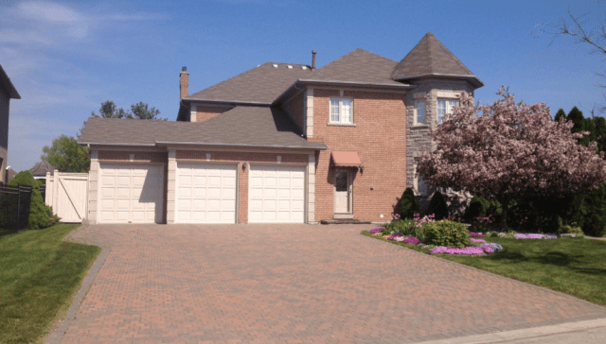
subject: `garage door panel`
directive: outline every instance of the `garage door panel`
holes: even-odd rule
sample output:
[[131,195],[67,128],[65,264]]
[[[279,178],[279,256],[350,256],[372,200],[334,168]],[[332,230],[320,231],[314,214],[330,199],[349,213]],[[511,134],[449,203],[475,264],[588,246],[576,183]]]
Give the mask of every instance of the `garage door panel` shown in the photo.
[[[178,210],[177,222],[184,223],[235,223],[236,178],[237,172],[235,165],[224,165],[192,164],[182,163],[177,165],[178,177],[177,184],[176,207]],[[189,215],[185,216],[185,212],[189,212]],[[189,203],[192,206],[185,206]]]
[[101,164],[100,171],[100,184],[99,218],[101,223],[127,223],[131,222],[144,223],[161,222],[162,216],[164,183],[163,176],[163,166],[126,166]]
[[131,198],[130,197],[130,188],[126,187],[117,187],[116,189],[115,187],[116,198],[125,199]]
[[273,222],[280,223],[300,223],[304,222],[305,175],[305,167],[275,166],[251,166],[249,182],[249,222],[254,223],[269,223]]

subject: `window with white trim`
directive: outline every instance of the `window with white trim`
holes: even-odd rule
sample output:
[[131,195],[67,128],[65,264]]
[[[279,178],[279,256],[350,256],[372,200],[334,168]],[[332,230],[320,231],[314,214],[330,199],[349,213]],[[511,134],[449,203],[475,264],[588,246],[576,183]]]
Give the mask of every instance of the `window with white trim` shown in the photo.
[[454,107],[458,106],[458,100],[448,99],[441,99],[439,98],[437,102],[437,121],[438,123],[442,123],[444,115],[447,114],[452,114],[453,112]]
[[330,98],[330,119],[329,123],[340,124],[353,124],[353,100],[348,98]]
[[414,190],[416,195],[428,195],[429,188],[425,181],[422,179],[417,171],[417,164],[415,164],[413,168],[414,172],[414,177],[413,184]]
[[414,120],[414,124],[426,124],[426,106],[425,101],[416,101],[415,104],[416,111]]

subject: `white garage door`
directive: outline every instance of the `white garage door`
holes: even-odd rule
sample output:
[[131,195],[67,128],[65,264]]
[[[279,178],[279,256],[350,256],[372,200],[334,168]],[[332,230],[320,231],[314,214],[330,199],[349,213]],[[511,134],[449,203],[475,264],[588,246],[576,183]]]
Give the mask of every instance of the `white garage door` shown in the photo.
[[99,223],[158,223],[162,222],[164,180],[164,166],[143,166],[137,167],[113,165],[100,165],[100,176]]
[[304,219],[305,167],[286,167],[250,166],[249,186],[248,221],[251,223],[303,223]]
[[179,163],[177,168],[176,213],[176,222],[181,223],[236,223],[236,165],[218,165],[184,164]]

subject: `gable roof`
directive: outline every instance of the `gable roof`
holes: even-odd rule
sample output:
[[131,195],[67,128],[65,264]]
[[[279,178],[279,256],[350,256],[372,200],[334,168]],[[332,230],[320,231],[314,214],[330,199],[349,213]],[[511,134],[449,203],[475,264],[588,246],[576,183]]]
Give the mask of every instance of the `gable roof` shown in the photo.
[[359,48],[333,61],[319,69],[314,74],[312,79],[320,81],[356,82],[360,83],[375,83],[401,85],[402,84],[391,79],[391,74],[397,62]]
[[32,168],[28,170],[34,175],[32,176],[39,177],[45,177],[47,172],[50,172],[52,176],[55,168],[47,161],[42,161],[38,163]]
[[308,78],[314,73],[309,66],[300,64],[294,64],[267,62],[252,69],[196,93],[187,96],[183,100],[208,100],[212,101],[258,103],[259,104],[269,105],[290,86],[297,80]]
[[307,141],[298,134],[296,126],[282,110],[272,107],[251,107],[239,106],[201,123],[160,121],[129,119],[99,118],[93,117],[88,120],[78,141],[81,144],[152,146],[172,144],[184,144],[208,146],[216,145],[238,147],[284,148],[299,149],[327,149],[324,143]]
[[10,79],[0,64],[0,88],[4,90],[9,96],[10,98],[17,99],[21,99],[21,97],[12,83]]
[[390,77],[394,80],[407,80],[430,76],[445,77],[455,77],[467,79],[476,87],[480,87],[484,84],[460,61],[429,31],[421,40],[395,67]]

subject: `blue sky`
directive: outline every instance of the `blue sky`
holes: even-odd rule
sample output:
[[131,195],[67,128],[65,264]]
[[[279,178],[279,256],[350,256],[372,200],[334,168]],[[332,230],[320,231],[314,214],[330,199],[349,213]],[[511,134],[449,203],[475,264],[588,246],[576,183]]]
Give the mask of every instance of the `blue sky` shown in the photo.
[[567,9],[578,15],[587,13],[587,24],[597,23],[606,13],[606,5],[600,1],[323,1],[297,0],[124,1],[19,1],[3,0],[0,4],[0,62],[23,98],[11,101],[8,163],[17,171],[28,169],[41,159],[42,148],[63,133],[75,137],[92,111],[97,112],[101,102],[111,99],[126,110],[132,104],[142,101],[160,110],[163,116],[175,121],[179,102],[178,78],[182,66],[188,66],[191,94],[266,62],[311,63],[311,50],[316,48],[318,68],[359,47],[399,62],[429,30],[473,72],[486,84],[476,92],[476,100],[491,104],[500,85],[506,85],[519,99],[529,103],[544,102],[555,112],[561,107],[567,112],[576,105],[587,115],[596,103],[604,102],[603,90],[595,86],[606,81],[595,73],[604,72],[604,58],[568,37],[557,38],[539,33],[535,27],[542,23],[557,23],[567,16]]

